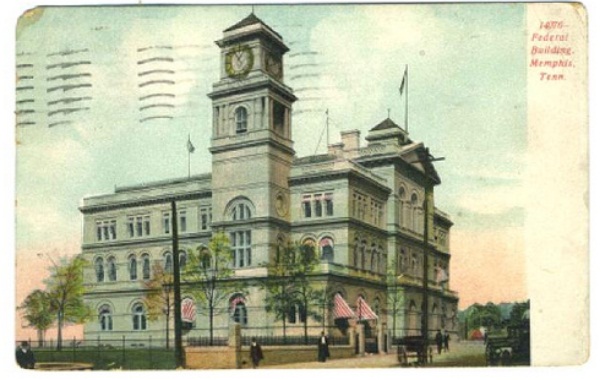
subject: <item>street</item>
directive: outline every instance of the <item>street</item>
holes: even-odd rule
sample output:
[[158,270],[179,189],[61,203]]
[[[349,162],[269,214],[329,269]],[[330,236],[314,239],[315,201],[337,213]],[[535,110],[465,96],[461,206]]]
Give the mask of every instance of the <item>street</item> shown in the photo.
[[[358,357],[346,359],[331,359],[324,363],[318,361],[267,366],[261,368],[290,369],[296,368],[301,369],[350,368],[388,368],[401,367],[396,354],[396,348],[395,346],[390,354],[367,354],[363,357]],[[427,367],[477,367],[486,365],[484,354],[485,345],[481,342],[456,342],[450,345],[449,352],[442,352],[439,356],[436,352],[436,348],[434,346],[433,362],[427,364]]]

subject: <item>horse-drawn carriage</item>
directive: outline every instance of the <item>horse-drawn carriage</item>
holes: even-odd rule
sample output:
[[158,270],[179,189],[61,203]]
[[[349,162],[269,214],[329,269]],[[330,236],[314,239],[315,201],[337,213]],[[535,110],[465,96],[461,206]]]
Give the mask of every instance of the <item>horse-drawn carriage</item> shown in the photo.
[[401,365],[409,365],[409,358],[416,358],[415,365],[425,365],[428,361],[432,362],[432,349],[430,346],[429,341],[421,336],[408,336],[397,339],[396,343],[397,347],[397,357]]

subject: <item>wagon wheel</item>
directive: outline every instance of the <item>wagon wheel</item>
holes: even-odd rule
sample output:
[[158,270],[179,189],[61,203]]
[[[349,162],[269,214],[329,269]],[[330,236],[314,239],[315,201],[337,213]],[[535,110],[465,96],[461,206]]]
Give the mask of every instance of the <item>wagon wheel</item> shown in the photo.
[[511,364],[511,353],[507,350],[503,350],[502,354],[501,355],[501,365],[506,366]]
[[494,349],[492,346],[493,345],[487,344],[485,352],[486,362],[488,366],[494,365],[496,361]]

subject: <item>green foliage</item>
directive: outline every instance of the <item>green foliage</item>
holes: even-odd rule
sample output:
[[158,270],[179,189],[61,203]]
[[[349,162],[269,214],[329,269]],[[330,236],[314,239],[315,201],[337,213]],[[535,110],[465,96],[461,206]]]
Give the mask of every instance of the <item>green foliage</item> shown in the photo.
[[23,317],[27,322],[27,326],[35,328],[38,331],[40,340],[43,339],[44,332],[50,328],[56,319],[56,312],[51,301],[50,295],[46,291],[37,289],[30,293],[21,304],[18,308],[23,311]]
[[70,258],[61,258],[59,264],[52,267],[50,277],[45,280],[47,290],[46,291],[50,300],[51,309],[56,313],[56,321],[58,330],[57,335],[57,345],[60,349],[62,342],[62,327],[66,324],[78,324],[83,323],[88,320],[93,316],[93,311],[83,302],[84,289],[83,270],[89,264],[80,256],[75,256]]
[[148,320],[157,320],[160,315],[164,314],[168,317],[173,308],[174,295],[173,286],[173,273],[166,271],[164,267],[160,262],[155,262],[152,268],[152,275],[150,279],[144,282],[144,288],[146,289],[144,301],[148,309]]
[[319,263],[319,259],[315,247],[307,245],[303,245],[298,242],[289,242],[285,245],[277,248],[275,263],[267,265],[269,277],[262,286],[266,291],[265,307],[268,312],[273,313],[275,320],[282,320],[283,333],[286,334],[286,318],[291,307],[298,305],[305,314],[304,329],[306,338],[308,318],[311,317],[319,321],[323,318],[323,309],[326,302],[326,290],[317,287],[310,281],[310,277],[316,270]]

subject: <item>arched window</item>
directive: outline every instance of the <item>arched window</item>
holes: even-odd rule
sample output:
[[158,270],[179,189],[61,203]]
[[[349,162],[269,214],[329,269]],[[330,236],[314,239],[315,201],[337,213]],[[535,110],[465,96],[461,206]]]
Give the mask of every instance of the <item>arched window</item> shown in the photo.
[[385,268],[386,260],[384,260],[384,252],[383,248],[380,244],[378,247],[377,254],[377,263],[376,267],[379,274],[385,273]]
[[406,196],[406,192],[405,188],[401,186],[399,189],[399,224],[401,228],[406,227],[406,212],[405,210],[407,205]]
[[112,314],[110,306],[105,304],[100,307],[98,317],[99,317],[100,329],[102,331],[112,331],[113,329],[113,325]]
[[414,300],[411,300],[409,304],[408,321],[408,331],[407,335],[413,336],[418,335],[422,332],[418,329],[418,319],[419,321],[418,314],[419,314]]
[[402,247],[400,250],[400,254],[398,260],[398,274],[401,274],[405,272],[406,268],[406,261],[407,259],[405,250]]
[[95,260],[95,266],[94,264],[97,282],[103,282],[104,280],[104,262],[103,258],[99,257]]
[[130,281],[131,280],[137,280],[137,261],[135,255],[131,255],[128,260]]
[[233,321],[240,324],[240,325],[245,326],[248,324],[247,311],[245,303],[245,300],[243,296],[238,294],[234,296],[230,299],[230,308]]
[[375,272],[377,271],[378,258],[377,256],[378,254],[377,249],[375,244],[374,242],[371,246],[370,253],[370,271]]
[[136,331],[147,330],[147,320],[146,311],[144,305],[140,303],[136,303],[132,308],[132,314],[133,330]]
[[416,277],[418,276],[418,264],[417,255],[414,253],[412,256],[411,263],[411,267],[412,275]]
[[173,258],[171,252],[166,252],[164,255],[164,271],[167,273],[172,273],[173,271]]
[[361,269],[364,270],[366,269],[366,257],[367,243],[364,239],[361,243]]
[[243,133],[247,131],[247,112],[246,108],[242,107],[238,107],[235,111],[235,117],[236,133]]
[[117,279],[117,270],[116,261],[114,257],[110,257],[108,260],[108,275],[109,281],[116,281]]
[[413,231],[418,231],[418,209],[419,207],[418,202],[418,198],[417,194],[413,193],[411,197],[411,227]]
[[180,272],[186,266],[187,262],[187,254],[185,251],[181,250],[179,252],[179,262]]
[[320,240],[321,254],[321,259],[322,261],[333,262],[334,260],[334,245],[333,240],[329,237],[325,237]]
[[251,210],[249,206],[247,204],[243,203],[239,203],[234,207],[232,208],[232,212],[231,217],[233,221],[250,219],[251,217]]
[[143,254],[142,257],[142,269],[143,279],[146,280],[150,279],[150,275],[151,271],[150,266],[150,259],[148,254]]
[[357,268],[359,263],[360,249],[360,242],[359,238],[355,238],[354,242],[353,255],[353,265],[356,269]]

